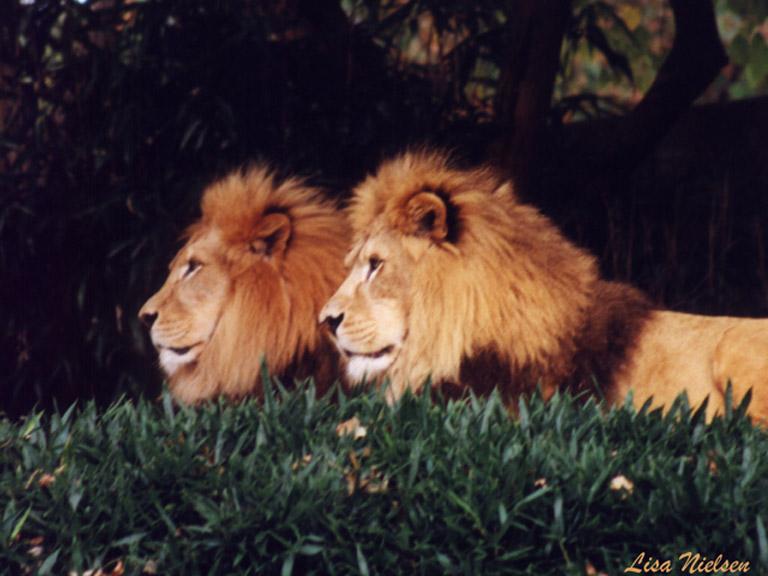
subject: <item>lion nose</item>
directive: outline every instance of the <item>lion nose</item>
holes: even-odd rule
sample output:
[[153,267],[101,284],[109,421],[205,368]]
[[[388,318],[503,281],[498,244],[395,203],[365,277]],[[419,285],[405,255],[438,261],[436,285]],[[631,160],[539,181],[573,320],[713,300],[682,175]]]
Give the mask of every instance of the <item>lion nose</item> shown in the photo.
[[325,317],[323,321],[329,328],[332,334],[335,336],[338,328],[342,322],[344,318],[344,314],[342,313],[337,316],[333,316],[329,315]]
[[150,329],[158,317],[158,313],[154,312],[142,312],[138,315],[141,321],[148,329]]

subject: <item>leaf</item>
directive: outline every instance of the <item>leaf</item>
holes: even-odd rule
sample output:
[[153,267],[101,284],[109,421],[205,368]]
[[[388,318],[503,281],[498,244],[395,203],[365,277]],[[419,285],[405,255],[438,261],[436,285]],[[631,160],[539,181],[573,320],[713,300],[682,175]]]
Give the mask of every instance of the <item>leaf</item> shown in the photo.
[[535,491],[516,502],[514,507],[514,511],[516,512],[522,509],[526,505],[540,498],[550,492],[552,489],[549,485]]
[[221,521],[221,511],[214,501],[201,496],[193,501],[192,504],[194,508],[207,523],[213,525],[218,525]]
[[621,72],[631,81],[633,80],[633,73],[627,57],[613,49],[603,31],[596,25],[592,24],[588,24],[585,31],[586,37],[589,43],[600,51],[605,57],[610,67]]
[[369,576],[370,575],[368,564],[364,555],[361,548],[360,544],[357,544],[356,547],[358,568],[360,572],[361,576]]
[[499,557],[499,561],[500,560],[507,562],[521,558],[525,558],[526,556],[530,554],[534,547],[530,546],[525,546],[508,552]]
[[529,427],[530,417],[528,407],[525,399],[521,396],[518,403],[518,418],[521,430],[526,433]]
[[453,491],[449,490],[446,495],[449,499],[466,513],[473,521],[476,527],[479,531],[484,532],[484,528],[480,519],[476,512],[472,508],[469,503],[464,500]]
[[76,479],[71,482],[70,487],[68,499],[71,508],[74,513],[77,509],[82,499],[84,492],[83,483],[78,479]]
[[766,534],[766,529],[760,514],[756,518],[756,526],[758,538],[758,546],[760,562],[765,566],[768,566],[768,537]]
[[20,436],[23,438],[28,439],[34,431],[38,429],[40,425],[40,421],[42,417],[42,413],[35,413],[28,419],[24,427],[21,432]]
[[608,477],[612,473],[612,469],[608,466],[605,466],[592,483],[592,484],[587,495],[586,501],[588,504],[592,503],[594,499],[598,492],[603,486]]
[[22,515],[15,525],[10,535],[9,541],[12,542],[17,538],[20,533],[30,514],[32,507],[30,506]]
[[312,556],[316,555],[320,553],[324,550],[323,546],[315,544],[304,544],[299,549],[299,553],[306,556]]
[[154,499],[153,503],[156,510],[160,516],[167,528],[170,534],[175,534],[177,530],[176,526],[172,519],[160,503],[160,502]]
[[498,508],[499,521],[502,526],[506,524],[508,517],[508,513],[505,506],[503,502],[500,502]]
[[[706,421],[706,413],[710,398],[707,396],[701,404],[696,410],[692,416],[690,422],[692,426],[696,426],[698,423]],[[728,409],[730,413],[729,418],[732,417],[732,409],[730,403]]]
[[744,396],[742,400],[737,408],[734,413],[734,418],[741,420],[746,415],[753,396],[753,390],[751,387]]
[[202,119],[198,118],[190,123],[185,130],[179,145],[179,150],[184,150],[187,146],[189,142],[202,123]]
[[50,573],[55,565],[60,553],[60,549],[56,549],[51,555],[50,554],[42,564],[37,572],[38,576],[44,576]]
[[490,419],[494,413],[496,404],[495,401],[495,396],[486,400],[481,421],[480,434],[484,435],[488,433]]
[[406,487],[413,487],[416,480],[416,476],[418,475],[422,446],[422,442],[416,442],[413,446],[410,455],[409,470]]
[[639,7],[631,4],[623,4],[617,7],[617,15],[625,24],[630,31],[636,30],[642,22],[642,13]]
[[563,511],[563,504],[564,500],[561,494],[558,494],[555,498],[553,507],[554,525],[556,532],[559,536],[563,536],[565,527]]
[[453,565],[449,557],[442,553],[439,552],[436,554],[436,558],[439,564],[446,570],[451,571],[453,567]]
[[116,547],[129,546],[135,544],[141,541],[147,534],[146,532],[140,532],[142,533],[137,533],[127,536],[116,541],[111,546]]
[[750,43],[749,54],[749,60],[747,64],[745,73],[748,81],[753,87],[757,88],[765,85],[766,77],[768,77],[768,45],[761,35],[755,35]]
[[725,414],[726,420],[731,420],[733,417],[733,387],[730,378],[727,383],[725,394]]
[[293,569],[295,558],[295,554],[291,553],[285,559],[282,566],[281,572],[281,576],[289,576],[293,573]]
[[169,423],[169,424],[173,425],[175,421],[175,415],[173,405],[173,399],[168,391],[164,391],[162,401],[163,410]]

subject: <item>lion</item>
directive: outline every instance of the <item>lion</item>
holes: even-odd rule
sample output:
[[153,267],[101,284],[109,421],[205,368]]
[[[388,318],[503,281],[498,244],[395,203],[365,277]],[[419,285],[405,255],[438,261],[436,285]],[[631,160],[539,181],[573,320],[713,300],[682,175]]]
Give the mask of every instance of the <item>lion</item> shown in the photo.
[[699,405],[709,396],[707,416],[723,412],[728,381],[732,383],[735,399],[754,389],[750,412],[760,419],[768,418],[768,320],[689,315],[655,308],[643,293],[627,284],[601,279],[596,258],[564,237],[557,227],[534,207],[518,200],[511,182],[491,167],[459,169],[447,153],[427,149],[407,152],[388,161],[355,188],[348,212],[354,238],[346,262],[350,273],[319,314],[346,362],[346,377],[351,384],[366,381],[378,386],[387,379],[386,400],[394,403],[408,389],[417,394],[427,380],[449,392],[486,391],[497,385],[508,402],[539,387],[546,398],[561,389],[594,392],[611,404],[623,403],[631,392],[635,407],[652,398],[652,406],[669,406],[680,393],[687,392],[691,404]]
[[299,178],[278,179],[267,166],[257,165],[248,169],[236,171],[207,187],[201,199],[202,217],[183,234],[186,242],[170,264],[166,282],[143,306],[138,314],[149,330],[172,395],[182,403],[193,404],[220,396],[235,398],[263,393],[260,375],[263,360],[272,374],[287,380],[314,376],[319,390],[327,388],[337,378],[338,354],[317,324],[317,314],[345,275],[344,256],[349,246],[346,217],[318,191]]

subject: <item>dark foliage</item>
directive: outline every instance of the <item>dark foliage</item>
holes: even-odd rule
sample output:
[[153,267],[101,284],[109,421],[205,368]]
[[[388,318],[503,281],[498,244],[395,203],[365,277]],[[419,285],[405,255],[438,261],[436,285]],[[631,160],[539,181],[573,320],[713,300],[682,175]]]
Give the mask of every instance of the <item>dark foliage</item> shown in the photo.
[[[214,404],[198,410],[175,409],[167,396],[158,404],[119,402],[101,411],[92,403],[48,416],[34,412],[16,424],[0,419],[0,493],[4,494],[0,523],[0,564],[14,573],[56,574],[102,568],[109,574],[119,561],[129,575],[146,569],[165,574],[491,574],[582,575],[589,564],[609,574],[621,574],[639,553],[676,560],[685,551],[751,562],[751,574],[768,568],[766,532],[768,476],[768,436],[743,416],[743,405],[709,424],[681,398],[668,414],[620,407],[604,414],[596,404],[558,396],[545,404],[538,396],[520,404],[519,418],[511,419],[497,396],[455,404],[408,396],[395,410],[373,395],[316,400],[312,389],[237,405]],[[365,435],[336,437],[337,422],[354,414],[365,428]]]

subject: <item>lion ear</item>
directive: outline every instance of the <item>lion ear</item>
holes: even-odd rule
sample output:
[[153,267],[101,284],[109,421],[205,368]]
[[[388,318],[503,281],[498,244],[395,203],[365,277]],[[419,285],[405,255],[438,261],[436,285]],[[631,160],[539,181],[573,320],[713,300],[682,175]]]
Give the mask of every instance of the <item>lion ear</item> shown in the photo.
[[250,249],[253,253],[266,256],[280,256],[284,252],[291,234],[291,221],[287,215],[280,213],[274,213],[264,216],[258,224],[255,231],[254,238],[250,244]]
[[431,192],[420,192],[411,198],[406,205],[406,210],[408,233],[430,237],[436,241],[443,241],[448,235],[447,210],[445,202],[437,195]]

